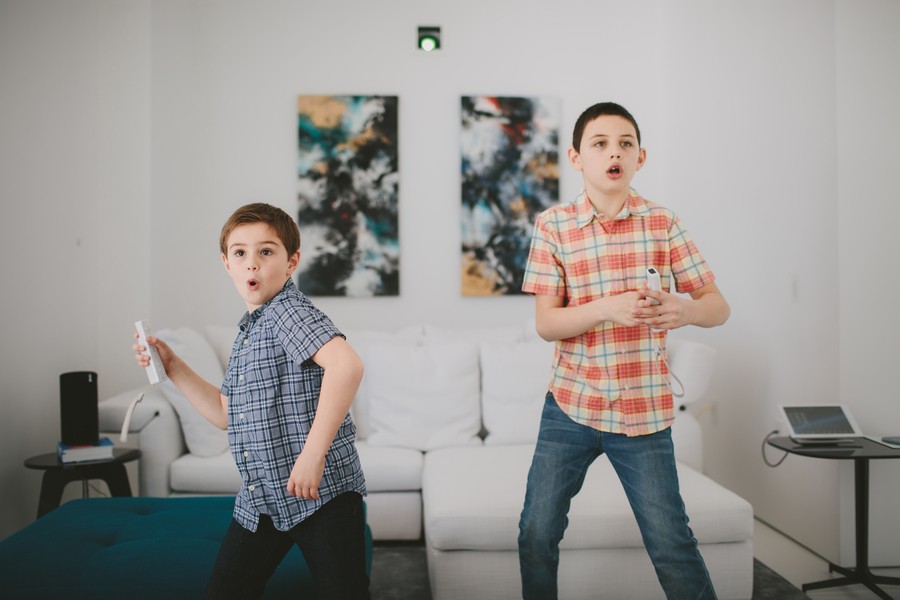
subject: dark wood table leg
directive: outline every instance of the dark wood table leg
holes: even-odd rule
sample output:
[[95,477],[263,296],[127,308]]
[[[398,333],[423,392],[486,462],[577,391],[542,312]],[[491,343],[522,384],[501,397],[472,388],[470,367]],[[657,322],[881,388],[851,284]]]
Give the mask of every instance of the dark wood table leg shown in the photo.
[[37,516],[39,518],[58,507],[61,501],[64,489],[67,484],[74,481],[86,481],[92,479],[98,479],[104,481],[109,488],[112,497],[130,497],[132,494],[125,465],[121,463],[102,463],[100,464],[87,464],[65,469],[55,469],[45,471],[43,476]]
[[68,476],[71,472],[56,470],[48,470],[43,474],[37,514],[37,518],[41,517],[58,507],[60,504],[64,488],[72,479]]

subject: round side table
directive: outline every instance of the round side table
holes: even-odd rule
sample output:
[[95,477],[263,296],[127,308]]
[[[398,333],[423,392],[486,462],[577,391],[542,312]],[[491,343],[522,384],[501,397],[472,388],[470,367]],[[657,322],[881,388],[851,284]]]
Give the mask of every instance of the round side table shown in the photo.
[[119,497],[132,495],[126,470],[125,463],[139,459],[142,455],[140,450],[128,448],[114,448],[114,457],[98,460],[64,463],[60,461],[56,453],[49,453],[30,457],[24,461],[24,467],[44,471],[37,514],[38,519],[59,506],[65,486],[72,481],[82,481],[83,496],[87,498],[87,481],[93,479],[98,479],[106,482],[112,496]]

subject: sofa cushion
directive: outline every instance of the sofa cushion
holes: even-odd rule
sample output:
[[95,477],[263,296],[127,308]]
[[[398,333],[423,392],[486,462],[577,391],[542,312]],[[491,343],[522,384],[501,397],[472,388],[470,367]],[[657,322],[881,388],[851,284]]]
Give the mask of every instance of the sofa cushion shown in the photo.
[[238,325],[229,326],[219,325],[209,325],[204,328],[204,333],[212,348],[216,354],[223,369],[227,366],[233,346],[239,332]]
[[550,381],[555,344],[537,338],[526,341],[514,342],[484,342],[480,344],[480,354],[482,381],[482,412],[484,428],[487,432],[485,445],[534,443],[537,437],[545,396]]
[[457,328],[448,328],[426,324],[423,328],[425,337],[429,342],[463,341],[477,343],[485,341],[500,342],[513,342],[523,340],[526,334],[525,329],[519,326],[497,327]]
[[409,491],[421,491],[422,473],[425,459],[421,451],[405,448],[381,446],[375,446],[363,441],[356,444],[366,481],[367,490],[371,493],[378,492]]
[[406,540],[416,541],[422,539],[422,503],[420,491],[402,491],[400,492],[371,492],[365,497],[367,518],[374,539],[395,541]]
[[478,353],[476,344],[466,342],[426,343],[421,345],[386,343],[368,343],[367,356],[366,395],[368,400],[371,431],[367,441],[373,446],[396,446],[426,451],[444,447],[482,443],[478,435],[481,427]]
[[202,457],[191,454],[184,454],[173,462],[170,467],[170,485],[174,493],[211,494],[237,494],[242,482],[241,478],[229,450],[215,456],[209,457]]
[[[398,491],[419,491],[421,487],[424,458],[420,451],[405,448],[372,446],[366,442],[358,442],[357,447],[369,492]],[[241,479],[229,451],[213,457],[200,457],[189,454],[183,455],[172,463],[170,473],[170,483],[174,492],[184,493],[189,492],[218,494],[225,493],[236,493],[241,484]]]
[[[533,444],[437,450],[426,455],[423,477],[423,496],[425,527],[429,545],[439,550],[513,550],[517,548],[518,523],[524,501],[527,475],[534,448]],[[569,515],[569,525],[560,549],[643,547],[641,536],[625,494],[611,465],[604,455],[590,467],[581,491],[573,500]],[[749,503],[707,477],[680,463],[678,467],[682,494],[695,536],[701,544],[744,541],[752,538],[753,516]]]
[[361,358],[366,368],[351,407],[351,415],[357,428],[357,440],[363,440],[367,439],[371,431],[369,416],[369,404],[367,390],[367,375],[371,344],[387,343],[410,344],[421,344],[423,333],[422,327],[416,326],[410,326],[395,332],[385,332],[369,330],[341,330],[348,342]]
[[[227,433],[212,424],[195,409],[169,379],[160,384],[166,397],[175,409],[181,422],[186,445],[191,453],[199,457],[210,457],[219,455],[228,448]],[[185,327],[159,331],[157,336],[169,345],[176,354],[180,357],[200,376],[215,386],[220,386],[224,378],[224,371],[214,350],[205,337],[192,329]]]

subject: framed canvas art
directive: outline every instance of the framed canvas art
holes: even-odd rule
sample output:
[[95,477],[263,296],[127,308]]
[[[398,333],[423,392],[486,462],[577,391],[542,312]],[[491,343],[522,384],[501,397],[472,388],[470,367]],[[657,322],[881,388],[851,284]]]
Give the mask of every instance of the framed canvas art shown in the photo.
[[462,295],[468,296],[520,295],[535,215],[559,201],[558,131],[560,118],[559,104],[557,99],[542,97],[463,96],[461,100],[461,265]]
[[298,206],[297,219],[301,234],[301,259],[297,275],[297,287],[309,296],[349,296],[353,297],[394,296],[399,295],[398,166],[398,98],[394,96],[343,96],[301,95],[298,99]]

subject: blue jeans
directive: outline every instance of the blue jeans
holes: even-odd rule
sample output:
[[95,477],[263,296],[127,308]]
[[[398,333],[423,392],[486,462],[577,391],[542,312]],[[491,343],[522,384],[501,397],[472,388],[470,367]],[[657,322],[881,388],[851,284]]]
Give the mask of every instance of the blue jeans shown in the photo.
[[[294,543],[299,547],[310,570],[315,588],[315,598],[322,600],[369,599],[369,580],[365,570],[365,521],[361,496],[355,492],[347,492],[330,500],[311,516],[287,532],[277,531],[268,515],[261,515],[256,533],[249,531],[233,520],[222,542],[205,594],[205,598],[245,600],[262,597],[265,585]],[[298,589],[297,598],[305,593]]]
[[606,453],[624,488],[661,585],[668,599],[715,599],[715,593],[697,543],[689,526],[679,488],[670,429],[644,436],[631,437],[599,431],[575,422],[559,408],[551,392],[546,397],[535,453],[528,477],[525,502],[520,522],[519,555],[524,600],[553,600],[557,598],[557,575],[559,560],[559,545],[568,524],[568,513],[572,499],[581,489],[588,468],[597,457]]

